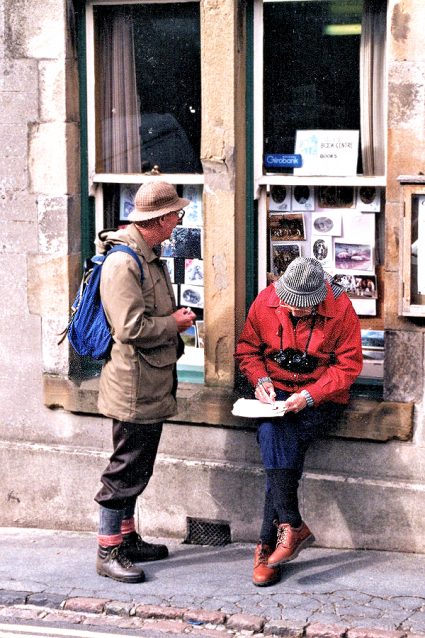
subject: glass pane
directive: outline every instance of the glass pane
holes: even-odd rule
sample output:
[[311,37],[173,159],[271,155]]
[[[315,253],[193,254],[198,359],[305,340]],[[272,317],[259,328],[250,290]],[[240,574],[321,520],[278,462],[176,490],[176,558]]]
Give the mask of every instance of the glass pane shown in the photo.
[[425,245],[425,195],[413,195],[412,200],[411,239],[411,303],[421,305],[425,304],[425,270],[423,262],[424,258],[423,252]]
[[101,172],[124,173],[145,172],[158,165],[162,173],[202,173],[200,159],[201,98],[200,93],[200,27],[199,4],[190,2],[154,5],[96,6],[94,12],[95,27],[96,77],[96,146],[97,154],[96,171]]
[[360,98],[359,61],[361,25],[363,4],[361,0],[319,0],[315,1],[281,1],[264,3],[264,153],[294,153],[295,137],[296,130],[315,129],[360,129]]

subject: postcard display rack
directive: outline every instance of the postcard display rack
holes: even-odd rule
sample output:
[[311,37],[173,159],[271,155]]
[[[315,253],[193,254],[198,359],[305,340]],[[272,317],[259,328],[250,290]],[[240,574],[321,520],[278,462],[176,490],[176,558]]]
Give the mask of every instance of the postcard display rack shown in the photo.
[[[323,185],[314,186],[301,183],[297,185],[277,184],[269,185],[267,192],[263,191],[263,204],[259,206],[266,209],[267,276],[260,286],[276,279],[284,272],[291,261],[299,256],[312,256],[320,262],[326,272],[332,275],[337,282],[344,286],[358,315],[365,318],[376,316],[379,291],[375,260],[376,216],[382,210],[384,198],[384,187],[372,185],[348,186]],[[372,330],[375,343],[373,349],[368,342],[372,332],[366,329],[363,333],[364,368],[358,382],[370,384],[382,383],[384,350],[383,343],[383,331]]]
[[[202,246],[203,222],[202,199],[202,185],[192,184],[178,187],[179,194],[191,202],[185,209],[185,215],[173,231],[170,239],[162,243],[161,258],[170,275],[177,307],[190,307],[197,316],[193,327],[180,334],[185,344],[185,353],[178,363],[178,371],[180,380],[191,381],[200,381],[203,374],[204,332],[204,279]],[[137,186],[123,186],[121,190],[120,205],[120,221],[126,221],[133,207],[134,196]]]
[[336,281],[345,287],[359,316],[376,316],[376,303],[379,293],[375,268],[375,215],[380,213],[383,199],[382,187],[373,186],[313,186],[301,185],[271,185],[267,195],[268,281],[273,280],[282,274],[293,259],[299,256],[311,256],[320,261],[325,271],[333,275]]

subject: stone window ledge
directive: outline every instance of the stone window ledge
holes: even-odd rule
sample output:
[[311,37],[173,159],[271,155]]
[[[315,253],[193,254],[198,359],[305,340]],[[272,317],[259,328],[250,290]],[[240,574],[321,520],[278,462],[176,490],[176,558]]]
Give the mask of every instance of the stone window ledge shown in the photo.
[[[332,436],[353,439],[362,439],[385,442],[394,439],[406,441],[411,439],[413,427],[413,403],[390,402],[357,398],[352,399],[348,410],[332,432]],[[202,386],[198,384],[180,383],[178,394],[179,413],[168,421],[172,423],[188,423],[229,428],[254,429],[255,425],[250,420],[236,417],[231,414],[231,408],[237,397],[231,389]],[[79,381],[67,377],[44,374],[44,404],[50,408],[61,408],[75,413],[98,414],[97,401],[99,376]]]

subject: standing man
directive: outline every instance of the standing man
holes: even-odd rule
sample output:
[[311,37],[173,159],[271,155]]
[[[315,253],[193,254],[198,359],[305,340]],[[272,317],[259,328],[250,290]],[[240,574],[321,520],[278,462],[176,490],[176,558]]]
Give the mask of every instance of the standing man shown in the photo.
[[173,230],[184,214],[183,208],[189,204],[189,200],[180,198],[172,185],[157,180],[141,185],[135,196],[134,209],[128,217],[132,223],[123,230],[104,232],[100,240],[100,248],[105,252],[114,245],[126,244],[136,252],[143,266],[143,278],[134,256],[122,251],[115,252],[106,259],[102,268],[100,295],[113,337],[111,352],[101,371],[98,406],[101,413],[112,419],[113,452],[108,465],[101,477],[102,485],[95,498],[100,506],[97,561],[96,568],[99,575],[130,583],[144,581],[144,573],[140,563],[166,558],[169,552],[165,545],[150,544],[142,540],[135,528],[134,515],[136,500],[146,487],[152,474],[161,434],[163,421],[176,413],[176,393],[177,385],[176,362],[182,351],[180,333],[192,326],[196,315],[189,309],[177,309],[167,268],[159,258],[161,242],[170,238]]
[[299,257],[294,260],[279,279],[260,292],[251,307],[236,350],[236,358],[243,373],[253,387],[255,398],[264,403],[274,403],[276,399],[286,403],[284,416],[263,419],[259,422],[257,436],[267,480],[262,528],[255,551],[253,581],[256,586],[268,586],[280,580],[280,566],[296,558],[300,551],[315,541],[314,536],[302,519],[299,510],[297,492],[304,465],[305,454],[311,442],[327,430],[349,400],[349,388],[362,370],[362,346],[359,320],[346,293],[325,274],[320,263],[315,258]]

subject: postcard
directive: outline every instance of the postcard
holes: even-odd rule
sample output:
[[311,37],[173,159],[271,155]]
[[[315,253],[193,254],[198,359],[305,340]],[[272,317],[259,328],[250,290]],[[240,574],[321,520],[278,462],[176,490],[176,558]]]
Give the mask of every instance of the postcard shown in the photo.
[[204,286],[189,285],[183,284],[180,287],[180,304],[186,306],[197,308],[204,308]]
[[279,276],[285,272],[288,266],[293,260],[301,255],[300,246],[296,244],[276,243],[271,243],[271,263],[270,267],[273,274]]
[[354,278],[355,288],[354,292],[349,295],[353,297],[364,298],[378,298],[377,281],[375,275],[359,276],[355,275]]
[[335,251],[335,268],[339,270],[353,270],[368,271],[373,269],[373,255],[372,246],[363,244],[354,244],[342,243],[335,241],[334,249]]
[[317,195],[316,210],[322,210],[330,208],[334,209],[339,208],[343,209],[348,208],[354,208],[355,204],[355,191],[354,187],[348,186],[320,186],[317,190]]
[[201,228],[185,227],[179,225],[174,228],[170,239],[163,242],[162,245],[162,257],[178,257],[190,259],[201,259]]
[[342,222],[342,239],[353,243],[362,243],[366,240],[370,245],[375,245],[375,224],[376,220],[375,216],[358,210],[348,210],[341,216]]
[[185,259],[185,272],[184,283],[187,284],[203,285],[204,283],[203,264],[203,260],[197,259]]
[[271,241],[303,241],[306,239],[304,223],[304,217],[302,213],[269,213],[269,219],[270,235]]
[[357,200],[356,209],[366,212],[380,212],[381,206],[381,191],[380,187],[370,186],[362,186],[357,189]]
[[120,190],[120,200],[119,217],[120,221],[127,221],[129,214],[133,211],[134,207],[134,198],[137,191],[139,187],[138,185],[121,185]]
[[205,340],[205,330],[204,321],[202,320],[197,320],[196,322],[195,320],[195,325],[197,338],[196,343],[197,347],[202,348],[204,348]]
[[352,274],[344,273],[335,273],[333,277],[333,281],[343,287],[346,291],[349,296],[354,295],[355,291],[355,279]]
[[195,347],[196,345],[196,333],[195,326],[193,325],[188,328],[184,331],[180,333],[180,335],[183,341],[186,346]]
[[315,198],[314,187],[305,185],[298,185],[293,187],[292,188],[292,194],[291,207],[292,211],[309,211],[314,210],[315,204]]
[[361,331],[362,347],[372,349],[376,348],[383,349],[385,340],[385,332],[382,330],[362,329]]
[[165,258],[161,257],[161,260],[167,268],[167,269],[169,273],[170,279],[172,283],[175,282],[174,263],[174,259],[172,258]]
[[333,278],[334,281],[344,287],[347,293],[350,298],[369,298],[374,299],[378,298],[376,275],[356,275],[344,273],[336,273]]
[[179,300],[179,286],[176,284],[172,284],[172,286],[174,294],[176,306],[178,306],[180,305]]
[[311,214],[312,228],[312,233],[319,235],[341,236],[341,212],[338,210],[327,210],[322,212],[314,212]]
[[185,209],[185,215],[182,221],[182,226],[195,227],[201,227],[203,224],[202,201],[202,185],[187,185],[183,187],[182,196],[190,201],[189,205]]
[[291,187],[282,185],[273,185],[270,187],[269,206],[269,211],[291,211]]
[[316,259],[321,263],[323,267],[329,267],[333,265],[333,254],[332,237],[328,236],[324,236],[320,237],[312,236],[312,256]]

